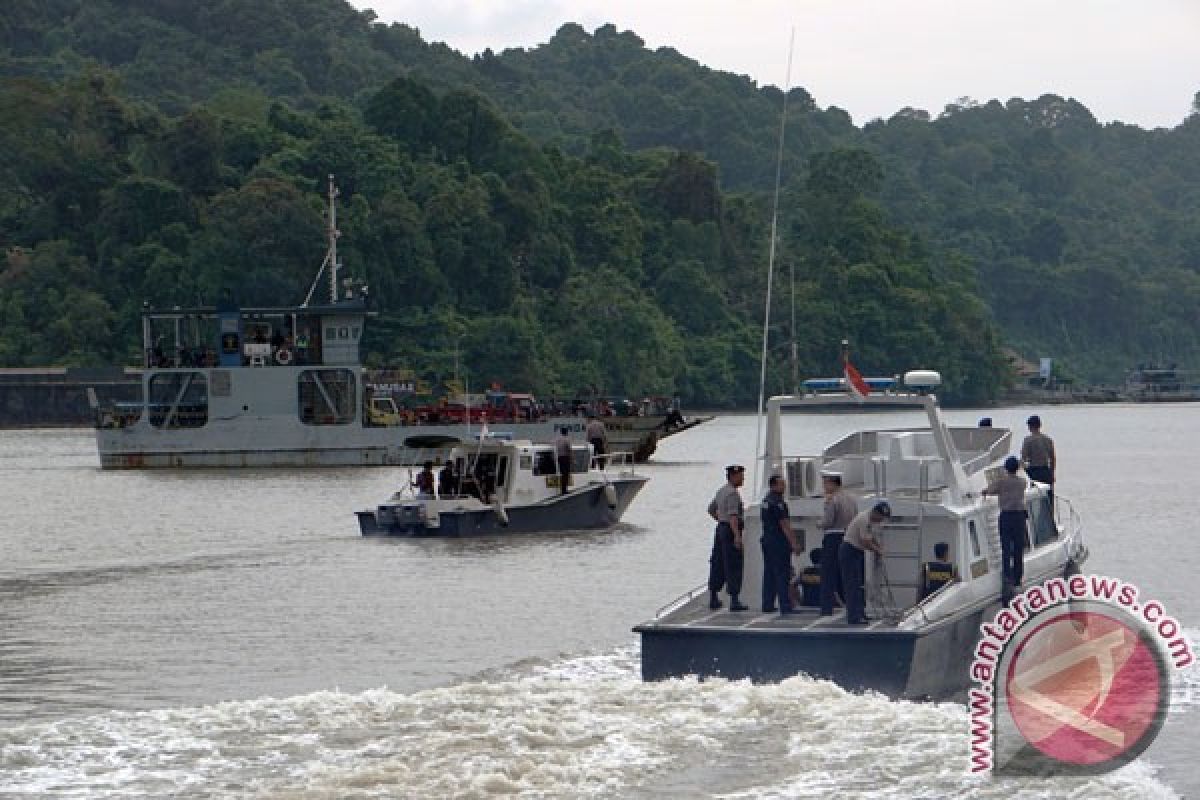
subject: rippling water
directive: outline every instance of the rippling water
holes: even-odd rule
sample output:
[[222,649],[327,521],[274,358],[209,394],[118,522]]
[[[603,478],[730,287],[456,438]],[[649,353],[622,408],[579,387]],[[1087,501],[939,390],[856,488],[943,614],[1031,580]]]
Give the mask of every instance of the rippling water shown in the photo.
[[[728,461],[752,462],[755,434],[752,417],[730,416],[666,441],[646,471],[653,478],[620,526],[610,532],[452,541],[364,540],[351,514],[384,498],[407,470],[100,472],[87,432],[0,432],[0,798],[208,797],[295,798],[491,796],[568,797],[944,797],[1171,797],[1200,791],[1193,768],[1200,672],[1183,675],[1165,731],[1142,760],[1113,775],[1084,781],[966,779],[966,712],[954,704],[920,705],[848,694],[828,683],[799,677],[775,686],[689,680],[641,684],[633,625],[704,578],[711,531],[703,510]],[[1062,457],[1060,492],[1073,498],[1084,518],[1093,555],[1089,568],[1136,582],[1200,636],[1200,603],[1193,594],[1200,558],[1192,529],[1198,507],[1187,488],[1200,471],[1200,405],[1056,408],[1041,412]],[[811,451],[851,423],[831,416],[801,422]],[[990,412],[998,425],[1020,425],[1028,410]],[[977,413],[950,416],[973,423]]]

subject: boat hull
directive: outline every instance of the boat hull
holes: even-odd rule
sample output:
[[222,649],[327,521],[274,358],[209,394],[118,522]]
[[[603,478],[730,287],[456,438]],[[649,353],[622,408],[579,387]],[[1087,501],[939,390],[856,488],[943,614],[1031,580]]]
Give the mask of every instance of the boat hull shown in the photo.
[[[454,446],[479,435],[478,425],[471,429],[464,425],[398,426],[390,427],[343,426],[317,429],[275,419],[212,421],[206,427],[188,430],[157,430],[143,422],[127,428],[97,428],[97,447],[102,469],[115,469],[378,466],[415,466],[428,460],[443,464]],[[632,453],[635,461],[645,461],[654,453],[659,440],[712,418],[697,417],[678,427],[662,428],[660,417],[640,417],[628,422],[617,419],[610,423],[609,450]],[[573,417],[537,423],[494,424],[491,433],[544,442],[552,441],[560,427],[568,427],[573,441],[584,441],[585,420]],[[440,438],[446,442],[432,447],[424,443]]]
[[606,496],[604,484],[593,484],[532,505],[506,507],[503,516],[492,509],[475,509],[463,511],[443,511],[437,515],[437,525],[428,524],[417,512],[421,504],[415,501],[393,513],[381,513],[381,509],[356,512],[363,536],[461,536],[550,532],[555,531],[601,529],[616,524],[648,479],[641,477],[624,477],[611,480],[616,502],[612,506]]
[[970,683],[969,666],[984,616],[994,613],[998,605],[967,611],[917,630],[873,629],[836,623],[816,630],[782,625],[778,627],[685,626],[648,623],[634,628],[641,636],[642,679],[654,681],[691,675],[774,683],[801,674],[833,681],[850,691],[877,691],[893,698],[941,700],[962,697]]

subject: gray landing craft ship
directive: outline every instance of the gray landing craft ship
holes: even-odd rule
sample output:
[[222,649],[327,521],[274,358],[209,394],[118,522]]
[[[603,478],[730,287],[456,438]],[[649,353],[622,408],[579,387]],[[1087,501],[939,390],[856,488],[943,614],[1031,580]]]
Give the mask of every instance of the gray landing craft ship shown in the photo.
[[[837,471],[861,510],[885,499],[893,512],[880,537],[886,552],[881,560],[866,558],[867,625],[849,625],[841,608],[832,616],[819,616],[817,608],[801,607],[797,614],[762,613],[760,602],[763,575],[759,504],[747,504],[743,598],[751,611],[710,610],[707,586],[700,586],[661,609],[654,618],[634,628],[641,636],[642,674],[647,681],[689,675],[775,681],[799,674],[829,679],[851,690],[876,690],[892,697],[919,699],[961,697],[968,686],[970,660],[982,621],[996,612],[1002,599],[1001,556],[995,499],[979,494],[999,472],[1012,446],[1012,432],[1001,428],[949,427],[930,391],[941,382],[937,372],[918,371],[905,374],[903,384],[880,389],[879,384],[863,399],[846,391],[839,379],[813,382],[804,394],[773,397],[768,404],[762,495],[771,474],[785,475],[791,523],[806,550],[820,545],[823,504],[820,472]],[[1053,510],[1045,486],[1034,484],[1026,492],[1030,539],[1025,556],[1025,586],[1075,571],[1087,556],[1078,515],[1056,492]],[[827,410],[832,406],[850,414],[860,410],[924,412],[924,424],[888,429],[862,429],[845,436],[815,455],[789,455],[784,449],[783,434],[800,426],[784,412]],[[961,579],[921,599],[919,583],[923,563],[932,560],[934,545],[945,541]]]
[[[317,278],[329,274],[329,301],[310,303],[319,284],[315,280],[304,303],[294,306],[242,308],[231,300],[213,307],[142,310],[144,364],[141,399],[101,408],[92,391],[98,454],[103,469],[133,469],[211,467],[304,467],[414,465],[431,459],[441,464],[455,445],[478,436],[482,412],[468,406],[458,419],[411,422],[379,405],[391,399],[378,396],[361,361],[360,346],[369,317],[364,284],[339,280],[335,199],[338,194],[330,177],[328,251]],[[711,418],[683,418],[679,410],[645,400],[637,414],[603,417],[610,449],[631,452],[641,461],[652,455],[659,440]],[[575,442],[585,441],[585,420],[576,414],[535,415],[531,397],[526,395],[525,413],[487,417],[494,431],[537,442],[550,442],[564,426]]]

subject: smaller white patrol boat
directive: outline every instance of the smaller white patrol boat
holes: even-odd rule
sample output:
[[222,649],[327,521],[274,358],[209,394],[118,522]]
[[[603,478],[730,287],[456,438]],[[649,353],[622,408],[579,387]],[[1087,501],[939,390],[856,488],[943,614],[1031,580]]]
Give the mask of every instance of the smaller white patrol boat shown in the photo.
[[561,491],[554,446],[483,436],[476,442],[455,447],[443,469],[452,468],[453,472],[439,475],[437,495],[418,493],[406,486],[374,509],[356,512],[362,535],[457,536],[478,534],[543,532],[606,528],[616,523],[649,478],[635,473],[628,453],[614,453],[603,457],[605,464],[597,465],[590,445],[572,444],[572,469],[568,491]]

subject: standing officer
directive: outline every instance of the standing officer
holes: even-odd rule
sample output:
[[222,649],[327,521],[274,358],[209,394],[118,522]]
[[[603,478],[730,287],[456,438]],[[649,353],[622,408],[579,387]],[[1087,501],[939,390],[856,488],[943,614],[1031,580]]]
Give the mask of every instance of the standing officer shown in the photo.
[[710,609],[718,609],[722,605],[718,595],[723,586],[727,589],[730,599],[730,611],[743,611],[749,608],[739,601],[738,595],[742,584],[744,557],[742,536],[744,524],[744,506],[738,489],[744,482],[744,466],[732,465],[726,468],[727,481],[718,491],[708,507],[708,513],[717,522],[710,562],[709,588],[710,592]]
[[845,594],[848,624],[865,624],[869,621],[865,614],[865,551],[870,550],[880,556],[885,552],[878,539],[877,532],[879,525],[891,515],[890,505],[880,500],[870,510],[859,513],[846,528],[844,539],[840,546],[839,555],[842,583]]
[[566,494],[570,486],[572,461],[571,441],[568,437],[568,427],[560,427],[560,432],[554,443],[558,470],[560,479],[560,494]]
[[1026,512],[1024,497],[1027,481],[1016,474],[1020,463],[1015,456],[1009,456],[1004,463],[1005,473],[981,492],[983,496],[997,495],[1000,512],[998,522],[1002,556],[1003,597],[1006,605],[1023,580],[1023,557],[1027,535]]
[[796,539],[790,523],[790,511],[784,499],[785,481],[781,476],[772,476],[769,481],[769,491],[761,503],[762,536],[760,540],[763,552],[764,574],[762,583],[763,611],[768,613],[776,611],[776,599],[781,614],[793,613],[789,589],[791,574],[791,554],[798,551]]
[[857,513],[857,505],[852,497],[842,489],[842,474],[835,472],[823,472],[822,476],[825,495],[824,512],[821,528],[825,531],[822,542],[820,597],[820,615],[825,616],[832,615],[835,598],[839,595],[844,595],[839,568],[839,552],[844,532]]
[[1039,415],[1032,415],[1027,420],[1029,435],[1024,438],[1021,450],[1021,461],[1029,478],[1034,481],[1048,485],[1047,496],[1051,509],[1053,509],[1053,486],[1055,482],[1056,462],[1056,455],[1053,440],[1041,432],[1041,421]]
[[607,452],[607,436],[605,424],[593,414],[589,414],[586,429],[586,437],[593,448],[594,460],[597,467],[603,469],[606,464],[605,456]]

